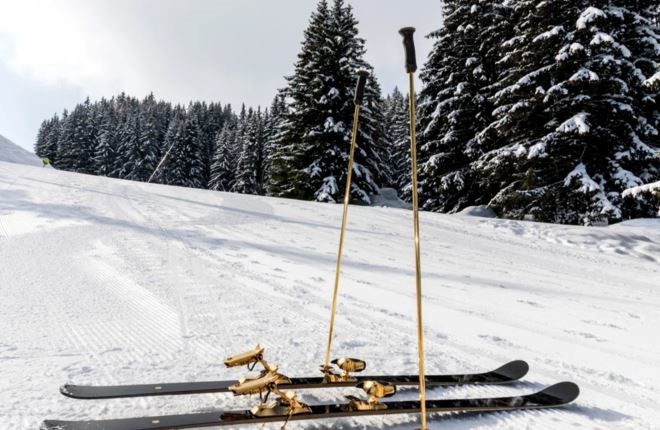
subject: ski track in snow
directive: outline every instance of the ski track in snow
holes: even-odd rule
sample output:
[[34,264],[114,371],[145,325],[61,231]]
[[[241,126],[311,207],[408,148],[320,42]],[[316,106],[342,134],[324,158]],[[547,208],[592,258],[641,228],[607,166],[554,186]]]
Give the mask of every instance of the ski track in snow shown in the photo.
[[[244,369],[225,369],[223,357],[263,344],[269,360],[290,376],[315,375],[324,355],[341,211],[340,206],[141,184],[0,162],[0,342],[0,429],[34,429],[45,418],[75,419],[124,417],[250,407],[255,400],[221,394],[89,401],[67,399],[57,392],[63,382],[82,384],[146,383],[239,378]],[[525,380],[510,386],[457,387],[429,390],[429,397],[495,396],[526,392],[563,380],[574,380],[583,392],[576,403],[563,409],[463,416],[434,416],[428,424],[436,429],[655,429],[660,419],[660,345],[654,340],[660,321],[660,220],[638,220],[604,228],[589,228],[423,213],[421,217],[427,373],[485,371],[513,359],[526,359],[532,368]],[[417,372],[411,212],[397,209],[350,207],[333,352],[335,356],[356,356],[368,360],[368,374]],[[331,429],[410,428],[418,422],[412,415],[290,424],[289,428]],[[331,401],[354,390],[300,391],[308,402]],[[398,398],[416,399],[415,389],[401,389]]]

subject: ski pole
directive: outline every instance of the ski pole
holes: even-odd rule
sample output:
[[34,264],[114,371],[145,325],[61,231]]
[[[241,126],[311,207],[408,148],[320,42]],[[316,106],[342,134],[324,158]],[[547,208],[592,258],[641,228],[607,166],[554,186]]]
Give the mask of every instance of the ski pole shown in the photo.
[[358,72],[358,79],[354,101],[355,107],[353,121],[352,137],[350,149],[348,169],[346,186],[344,198],[342,219],[338,249],[335,274],[333,296],[325,361],[323,371],[330,369],[330,358],[338,293],[344,241],[349,201],[350,201],[352,175],[355,150],[358,132],[360,110],[363,100],[367,80],[369,73],[363,70]]
[[414,87],[414,74],[417,70],[416,57],[413,35],[415,31],[414,27],[402,28],[399,32],[403,38],[403,43],[405,50],[405,66],[409,79],[409,105],[411,152],[411,168],[413,215],[414,243],[416,278],[417,325],[418,347],[419,385],[421,412],[421,430],[427,430],[425,381],[423,317],[422,308],[421,257],[420,246],[419,209],[417,175],[417,161],[416,122],[415,118],[416,108],[416,95]]
[[171,151],[177,142],[175,140],[170,146],[152,173],[146,183],[150,183],[162,165],[168,157]]

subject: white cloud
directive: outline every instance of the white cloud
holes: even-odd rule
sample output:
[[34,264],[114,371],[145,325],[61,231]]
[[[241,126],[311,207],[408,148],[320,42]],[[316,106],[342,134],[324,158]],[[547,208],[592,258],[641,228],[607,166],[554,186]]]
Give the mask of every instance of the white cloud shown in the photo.
[[[33,87],[58,111],[70,106],[56,103],[65,91],[69,104],[72,97],[84,94],[93,98],[108,97],[123,91],[139,97],[153,91],[158,98],[184,103],[193,100],[219,101],[236,105],[245,101],[248,105],[269,104],[277,88],[285,85],[284,76],[291,73],[310,14],[317,7],[314,0],[0,0],[0,62],[13,71],[15,82],[0,82],[0,91],[17,84],[23,88],[33,81]],[[405,87],[407,83],[403,68],[403,50],[398,28],[407,25],[417,25],[418,62],[421,68],[432,43],[423,36],[441,25],[441,1],[435,0],[347,0],[354,6],[361,35],[367,42],[367,59],[374,67],[384,91],[389,92],[394,86]],[[0,98],[5,110],[19,105],[24,106],[26,116],[37,115],[28,109],[28,101]],[[13,131],[15,136],[36,135],[36,130],[23,130]],[[25,123],[38,124],[44,117],[29,117]],[[52,94],[44,94],[44,88],[52,88]]]

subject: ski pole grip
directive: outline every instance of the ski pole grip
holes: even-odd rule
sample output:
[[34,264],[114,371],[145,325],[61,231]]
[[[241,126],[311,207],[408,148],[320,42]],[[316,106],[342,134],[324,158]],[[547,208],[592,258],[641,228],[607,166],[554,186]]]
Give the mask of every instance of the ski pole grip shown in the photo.
[[403,43],[405,51],[405,66],[407,73],[415,73],[417,69],[416,56],[414,41],[413,36],[416,30],[414,27],[406,27],[399,30],[399,32],[403,37]]
[[363,100],[366,86],[367,79],[370,73],[364,70],[360,70],[362,71],[358,71],[358,79],[356,88],[355,93],[355,97],[354,99],[355,105],[362,105]]

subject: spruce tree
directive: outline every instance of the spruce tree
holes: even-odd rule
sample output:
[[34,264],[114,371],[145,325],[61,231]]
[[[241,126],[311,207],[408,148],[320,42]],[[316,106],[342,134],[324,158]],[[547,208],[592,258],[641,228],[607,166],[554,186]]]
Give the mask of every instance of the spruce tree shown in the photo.
[[246,117],[245,126],[238,141],[241,150],[236,171],[236,180],[232,189],[235,192],[246,194],[260,194],[260,188],[259,177],[261,169],[260,163],[261,159],[263,131],[261,121],[262,120],[260,111],[256,112],[250,109]]
[[113,173],[117,148],[116,145],[116,133],[117,124],[115,107],[114,104],[115,102],[113,98],[110,102],[105,101],[101,103],[101,110],[99,126],[99,134],[94,156],[94,162],[97,175],[104,176],[109,176]]
[[629,50],[618,36],[620,27],[625,24],[625,13],[605,0],[588,4],[565,1],[547,2],[521,1],[516,4],[516,14],[520,16],[515,37],[506,43],[503,61],[513,70],[505,77],[505,84],[495,96],[497,118],[481,135],[482,142],[492,146],[475,164],[482,192],[490,199],[490,204],[500,215],[517,218],[531,216],[540,221],[589,224],[603,220],[617,221],[623,218],[621,192],[627,188],[657,177],[657,168],[653,168],[655,149],[642,139],[645,134],[656,134],[636,100],[635,93],[643,82]]
[[444,24],[442,29],[432,34],[436,41],[430,56],[421,74],[425,86],[420,94],[419,107],[419,160],[422,209],[446,212],[456,212],[474,201],[470,163],[480,154],[473,139],[490,121],[492,107],[488,99],[491,87],[496,81],[496,56],[495,51],[509,31],[507,8],[497,2],[480,0],[466,1],[449,0],[444,2]]
[[35,146],[35,154],[41,158],[48,159],[51,163],[55,162],[57,154],[57,144],[61,130],[61,122],[58,115],[55,115],[50,119],[43,121],[39,129]]
[[236,171],[236,164],[235,149],[237,145],[236,138],[236,125],[234,120],[225,120],[224,125],[220,133],[218,133],[215,145],[215,151],[212,160],[210,176],[209,189],[217,191],[230,191],[235,183]]
[[410,192],[411,188],[411,167],[409,127],[408,98],[403,96],[399,89],[395,88],[392,94],[388,97],[387,110],[385,115],[386,133],[388,137],[390,146],[388,159],[392,167],[392,186],[396,189],[398,196],[404,200],[409,201],[411,197]]
[[95,145],[95,126],[94,115],[88,99],[84,103],[77,105],[69,115],[63,120],[62,129],[58,140],[57,149],[57,158],[55,162],[55,168],[82,173],[93,173],[93,152]]
[[[364,40],[358,37],[357,24],[350,6],[344,4],[344,0],[335,0],[332,7],[322,0],[313,14],[303,42],[293,76],[289,77],[285,93],[290,103],[278,137],[284,143],[275,149],[269,163],[270,176],[268,186],[269,193],[273,195],[331,202],[340,201],[346,179],[351,130],[354,109],[353,96],[358,69],[373,70],[364,60]],[[382,123],[378,122],[380,95],[376,81],[372,75],[367,87],[354,166],[353,199],[365,203],[370,203],[369,195],[378,192],[382,164],[378,151],[382,133]]]
[[205,148],[198,137],[199,124],[194,116],[189,116],[185,109],[179,106],[175,110],[165,138],[164,147],[170,149],[169,155],[165,161],[156,177],[157,181],[170,185],[175,185],[194,188],[204,188],[206,184],[204,180],[204,160]]

